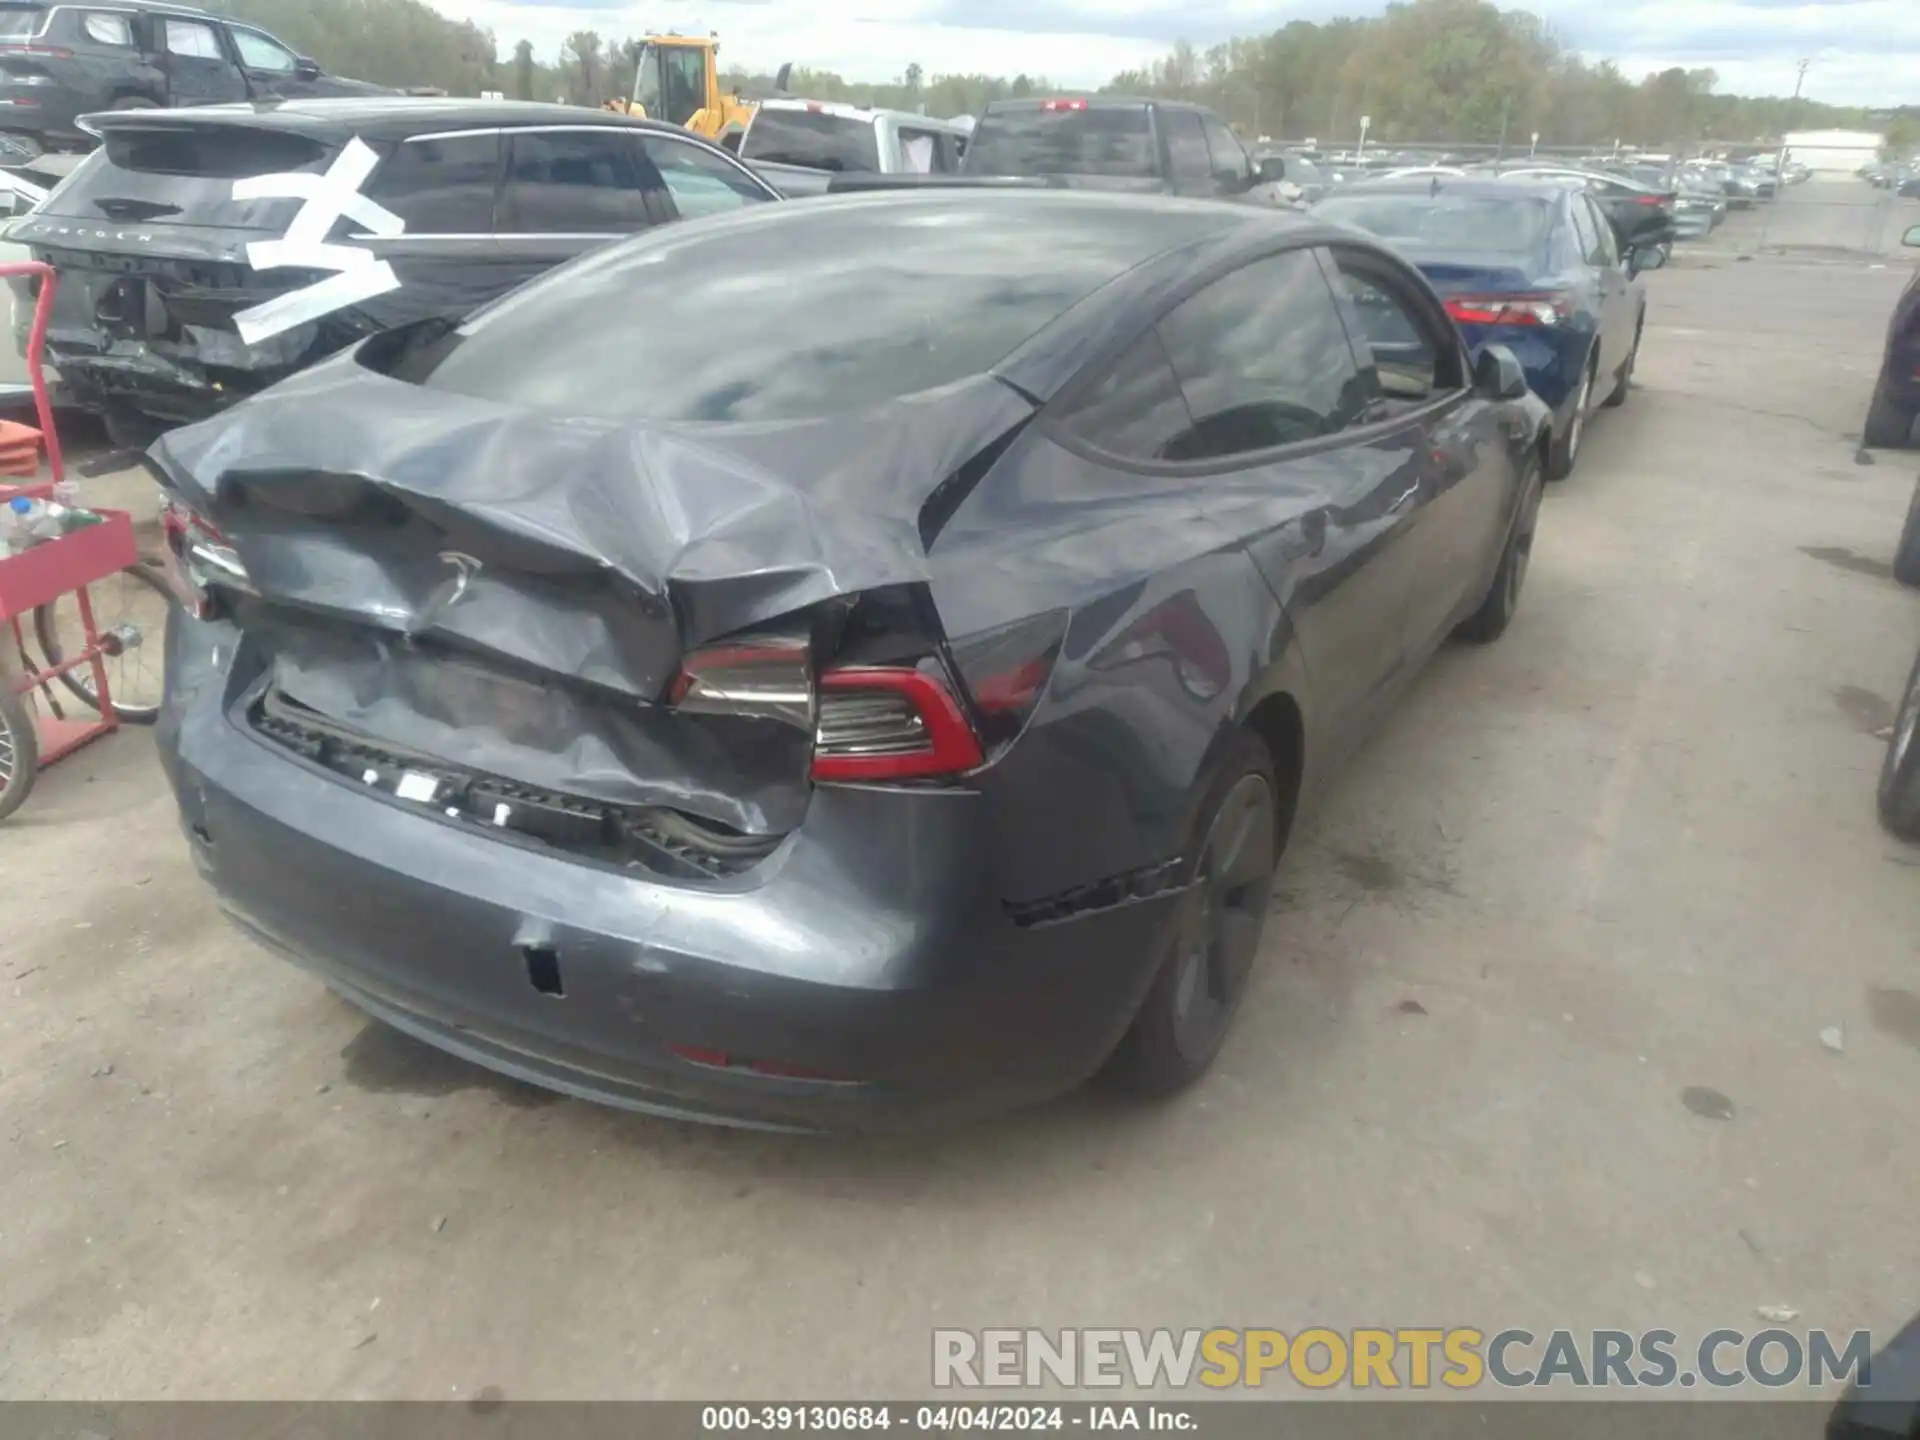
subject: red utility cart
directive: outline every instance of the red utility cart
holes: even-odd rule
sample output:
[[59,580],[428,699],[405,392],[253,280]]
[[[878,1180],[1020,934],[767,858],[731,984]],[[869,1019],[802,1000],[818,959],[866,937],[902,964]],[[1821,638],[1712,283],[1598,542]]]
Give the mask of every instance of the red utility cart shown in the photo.
[[[37,769],[118,728],[104,662],[118,639],[97,632],[88,587],[135,563],[137,557],[131,516],[125,511],[96,511],[103,521],[0,559],[0,641],[10,653],[0,653],[0,819],[18,807],[32,786]],[[18,495],[46,499],[63,476],[63,462],[42,365],[42,352],[57,279],[51,267],[41,262],[0,262],[0,278],[22,275],[38,277],[38,288],[27,359],[49,478],[22,485],[0,484],[0,507]],[[58,663],[32,658],[24,642],[23,620],[38,607],[51,604],[70,593],[75,596],[83,626],[84,646]],[[90,666],[99,714],[65,719],[51,687],[62,674]],[[11,427],[16,449],[23,427]]]

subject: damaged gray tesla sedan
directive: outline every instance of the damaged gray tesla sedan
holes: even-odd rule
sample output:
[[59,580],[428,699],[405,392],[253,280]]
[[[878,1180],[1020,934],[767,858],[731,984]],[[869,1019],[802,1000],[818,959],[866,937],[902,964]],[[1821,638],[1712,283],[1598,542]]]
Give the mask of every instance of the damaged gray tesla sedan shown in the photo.
[[480,1064],[587,1098],[688,1117],[799,1128],[874,1127],[954,1117],[1057,1094],[1103,1068],[1148,1094],[1177,1090],[1212,1063],[1243,994],[1299,796],[1449,633],[1492,640],[1513,615],[1535,529],[1547,419],[1510,356],[1491,346],[1475,371],[1445,309],[1415,270],[1365,237],[1243,207],[1115,195],[953,190],[838,198],[673,227],[581,258],[467,320],[389,332],[154,446],[177,587],[161,745],[198,865],[237,924],[386,1022]]

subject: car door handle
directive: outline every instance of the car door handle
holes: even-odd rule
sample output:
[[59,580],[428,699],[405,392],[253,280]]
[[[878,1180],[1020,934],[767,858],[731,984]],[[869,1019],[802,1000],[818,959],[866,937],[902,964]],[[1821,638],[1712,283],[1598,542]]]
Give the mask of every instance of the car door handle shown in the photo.
[[1389,508],[1389,513],[1398,513],[1406,509],[1417,496],[1421,487],[1418,482],[1403,492],[1392,503]]

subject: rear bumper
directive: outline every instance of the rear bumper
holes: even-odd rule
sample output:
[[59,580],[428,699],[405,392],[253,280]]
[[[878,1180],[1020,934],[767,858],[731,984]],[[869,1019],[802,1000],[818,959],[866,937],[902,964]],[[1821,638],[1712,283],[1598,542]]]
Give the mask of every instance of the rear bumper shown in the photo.
[[0,130],[29,134],[42,139],[69,141],[82,138],[77,122],[80,115],[102,108],[64,85],[23,83],[17,79],[0,79]]
[[[496,1070],[587,1099],[684,1118],[798,1129],[873,1129],[945,1122],[1019,1105],[1068,1090],[1095,1071],[1124,1031],[1150,981],[1176,892],[1044,924],[1017,925],[1001,907],[985,800],[974,792],[820,787],[805,822],[772,857],[743,879],[694,887],[599,867],[517,844],[372,795],[273,746],[238,720],[210,647],[233,653],[233,631],[176,618],[168,633],[169,701],[158,738],[197,865],[228,915],[264,946],[314,972],[349,1000],[412,1036]],[[563,995],[536,988],[535,958],[552,960]],[[696,1063],[672,1046],[729,1057],[730,1064]]]

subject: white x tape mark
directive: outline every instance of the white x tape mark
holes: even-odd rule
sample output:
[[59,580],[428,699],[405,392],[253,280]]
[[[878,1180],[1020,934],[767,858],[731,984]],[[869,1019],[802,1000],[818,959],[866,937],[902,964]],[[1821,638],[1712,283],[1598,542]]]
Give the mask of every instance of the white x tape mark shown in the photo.
[[300,172],[251,177],[234,182],[235,200],[293,198],[304,202],[282,238],[249,243],[247,257],[255,270],[298,268],[336,271],[334,277],[236,313],[234,320],[241,336],[249,345],[399,287],[400,282],[389,263],[356,246],[329,243],[327,238],[341,219],[349,219],[371,235],[390,237],[404,233],[406,222],[359,191],[379,162],[377,153],[357,137],[351,140],[324,174]]

